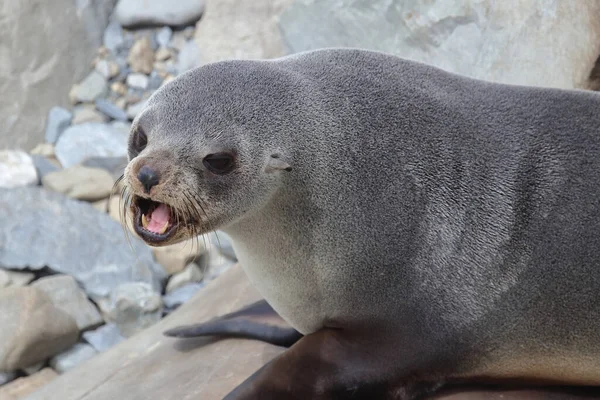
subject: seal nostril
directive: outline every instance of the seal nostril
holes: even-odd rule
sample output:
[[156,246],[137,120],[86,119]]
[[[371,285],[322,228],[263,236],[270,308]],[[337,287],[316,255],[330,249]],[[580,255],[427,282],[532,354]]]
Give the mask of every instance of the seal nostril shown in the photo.
[[152,187],[153,187],[159,183],[159,176],[157,172],[148,166],[144,165],[140,169],[137,177],[140,182],[144,188],[145,192],[149,194]]

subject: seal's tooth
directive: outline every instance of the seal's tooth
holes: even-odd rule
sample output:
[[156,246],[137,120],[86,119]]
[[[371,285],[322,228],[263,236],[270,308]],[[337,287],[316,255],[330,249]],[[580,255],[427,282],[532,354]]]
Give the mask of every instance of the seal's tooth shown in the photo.
[[142,226],[145,228],[147,228],[149,223],[148,222],[148,221],[145,214],[142,214],[141,221],[142,219]]
[[158,233],[160,234],[164,234],[166,231],[169,225],[169,222],[168,219]]

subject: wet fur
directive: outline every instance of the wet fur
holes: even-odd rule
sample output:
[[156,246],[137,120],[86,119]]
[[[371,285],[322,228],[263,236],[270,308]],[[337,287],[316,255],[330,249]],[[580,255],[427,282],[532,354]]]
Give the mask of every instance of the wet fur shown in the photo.
[[[224,61],[186,72],[156,92],[134,124],[148,132],[148,147],[129,164],[129,188],[135,193],[135,169],[148,160],[160,159],[172,177],[153,195],[177,203],[180,190],[192,197],[195,205],[204,205],[195,234],[221,228],[232,237],[236,253],[248,276],[275,310],[298,331],[309,336],[329,329],[347,333],[351,343],[362,343],[381,358],[364,362],[382,365],[379,379],[397,380],[397,391],[403,390],[402,377],[431,378],[436,381],[468,378],[489,379],[520,378],[570,384],[600,384],[600,180],[600,97],[597,93],[504,85],[475,80],[382,53],[354,50],[328,49],[266,61]],[[214,177],[201,166],[205,154],[232,148],[239,156],[239,168],[228,176]],[[269,169],[274,156],[291,167],[291,171]]]

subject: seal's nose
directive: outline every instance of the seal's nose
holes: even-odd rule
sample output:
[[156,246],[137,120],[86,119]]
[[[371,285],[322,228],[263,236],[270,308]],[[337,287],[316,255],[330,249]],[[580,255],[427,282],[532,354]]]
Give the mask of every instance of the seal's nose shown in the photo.
[[153,187],[159,183],[159,174],[154,170],[148,166],[144,164],[139,171],[138,176],[137,174],[138,179],[143,186],[146,193],[149,194],[152,187]]

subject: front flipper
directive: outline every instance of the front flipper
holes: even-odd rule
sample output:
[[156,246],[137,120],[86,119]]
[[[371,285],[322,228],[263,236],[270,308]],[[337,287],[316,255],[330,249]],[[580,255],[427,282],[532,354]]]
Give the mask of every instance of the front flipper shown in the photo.
[[265,342],[278,346],[289,347],[298,341],[302,336],[301,334],[286,323],[265,300],[261,300],[242,309],[218,318],[214,320],[199,324],[179,327],[163,332],[166,336],[183,338],[187,338],[205,336],[217,336],[233,338],[242,338],[259,340]]

